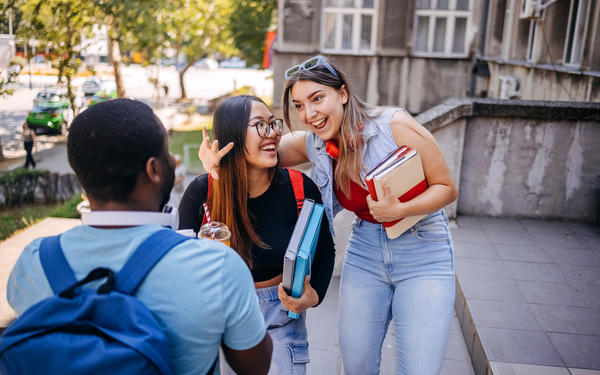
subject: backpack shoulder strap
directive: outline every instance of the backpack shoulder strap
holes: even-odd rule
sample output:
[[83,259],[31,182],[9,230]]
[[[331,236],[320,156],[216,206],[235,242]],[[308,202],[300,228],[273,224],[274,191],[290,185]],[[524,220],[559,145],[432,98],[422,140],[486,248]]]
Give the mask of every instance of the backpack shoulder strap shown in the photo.
[[190,238],[167,229],[163,229],[156,232],[149,236],[137,249],[114,278],[116,279],[115,289],[123,293],[133,295],[146,276],[158,261],[171,249],[182,242]]
[[296,170],[288,168],[289,176],[290,177],[297,205],[298,215],[302,207],[305,197],[304,190],[302,173]]
[[60,244],[60,235],[47,237],[42,240],[39,250],[40,261],[46,277],[54,293],[57,295],[77,282],[76,278],[72,269],[67,262]]
[[[208,175],[208,188],[206,196],[206,201],[207,205],[209,200],[210,200],[212,193],[213,178],[212,177],[210,173]],[[207,223],[206,214],[204,211],[201,226]]]

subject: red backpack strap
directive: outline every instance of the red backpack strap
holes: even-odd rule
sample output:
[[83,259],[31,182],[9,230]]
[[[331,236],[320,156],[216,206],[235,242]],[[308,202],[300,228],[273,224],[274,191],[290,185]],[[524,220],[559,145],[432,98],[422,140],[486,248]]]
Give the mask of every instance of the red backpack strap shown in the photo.
[[302,173],[296,170],[292,169],[288,169],[297,205],[298,215],[303,205],[303,202],[305,198],[304,190]]
[[[209,172],[208,177],[208,188],[206,198],[207,205],[211,197],[213,181],[213,179]],[[204,212],[203,216],[201,226],[205,224],[206,224],[207,220],[206,219],[206,215]]]

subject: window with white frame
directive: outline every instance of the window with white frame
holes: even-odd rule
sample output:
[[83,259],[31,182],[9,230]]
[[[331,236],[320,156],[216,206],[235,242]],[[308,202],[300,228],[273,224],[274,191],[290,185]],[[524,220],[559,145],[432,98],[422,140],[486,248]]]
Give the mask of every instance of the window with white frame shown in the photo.
[[415,38],[413,51],[415,55],[425,56],[454,57],[463,57],[468,55],[468,47],[467,38],[470,32],[471,4],[471,0],[417,0],[416,11],[416,17],[414,31]]
[[568,65],[579,66],[581,63],[582,53],[585,33],[587,13],[588,15],[589,0],[572,0],[571,3],[569,15],[569,20],[565,44],[564,57],[564,64]]
[[331,53],[362,54],[370,54],[375,52],[376,35],[377,27],[377,12],[379,0],[324,0],[322,28],[322,38],[321,43],[323,51]]

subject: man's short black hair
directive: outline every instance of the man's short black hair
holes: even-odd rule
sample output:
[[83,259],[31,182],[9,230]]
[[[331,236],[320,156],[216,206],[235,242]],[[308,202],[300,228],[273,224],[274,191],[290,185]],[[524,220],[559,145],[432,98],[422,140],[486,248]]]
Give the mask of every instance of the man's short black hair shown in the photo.
[[77,116],[70,126],[67,144],[69,162],[89,197],[104,202],[112,201],[121,202],[127,201],[135,187],[139,173],[144,170],[148,158],[163,156],[166,133],[162,124],[150,107],[139,101],[128,99],[115,99],[93,105]]

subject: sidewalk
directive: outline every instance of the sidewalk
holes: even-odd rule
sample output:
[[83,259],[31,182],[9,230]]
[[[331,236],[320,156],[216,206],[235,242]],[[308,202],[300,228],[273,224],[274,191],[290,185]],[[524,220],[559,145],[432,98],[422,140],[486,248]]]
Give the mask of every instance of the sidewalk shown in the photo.
[[459,286],[455,305],[476,374],[513,375],[600,375],[600,232],[593,224],[526,219],[467,217],[458,217],[458,227],[453,230],[456,253],[456,272]]
[[[45,149],[34,154],[34,159],[36,162],[36,169],[43,170],[48,170],[52,172],[61,174],[74,173],[68,164],[67,157],[66,142],[60,142],[54,144],[53,148]],[[0,165],[0,172],[7,172],[22,167],[25,161],[24,157],[21,158],[7,159]]]
[[[307,318],[309,349],[311,362],[307,365],[307,373],[318,375],[343,375],[341,357],[338,341],[338,324],[337,320],[339,277],[334,277],[331,281],[327,294],[322,304],[307,312]],[[455,313],[451,324],[447,346],[440,375],[474,375],[474,371],[457,318]],[[396,363],[395,356],[396,348],[393,329],[391,324],[383,344],[380,371],[380,375],[396,375]]]

